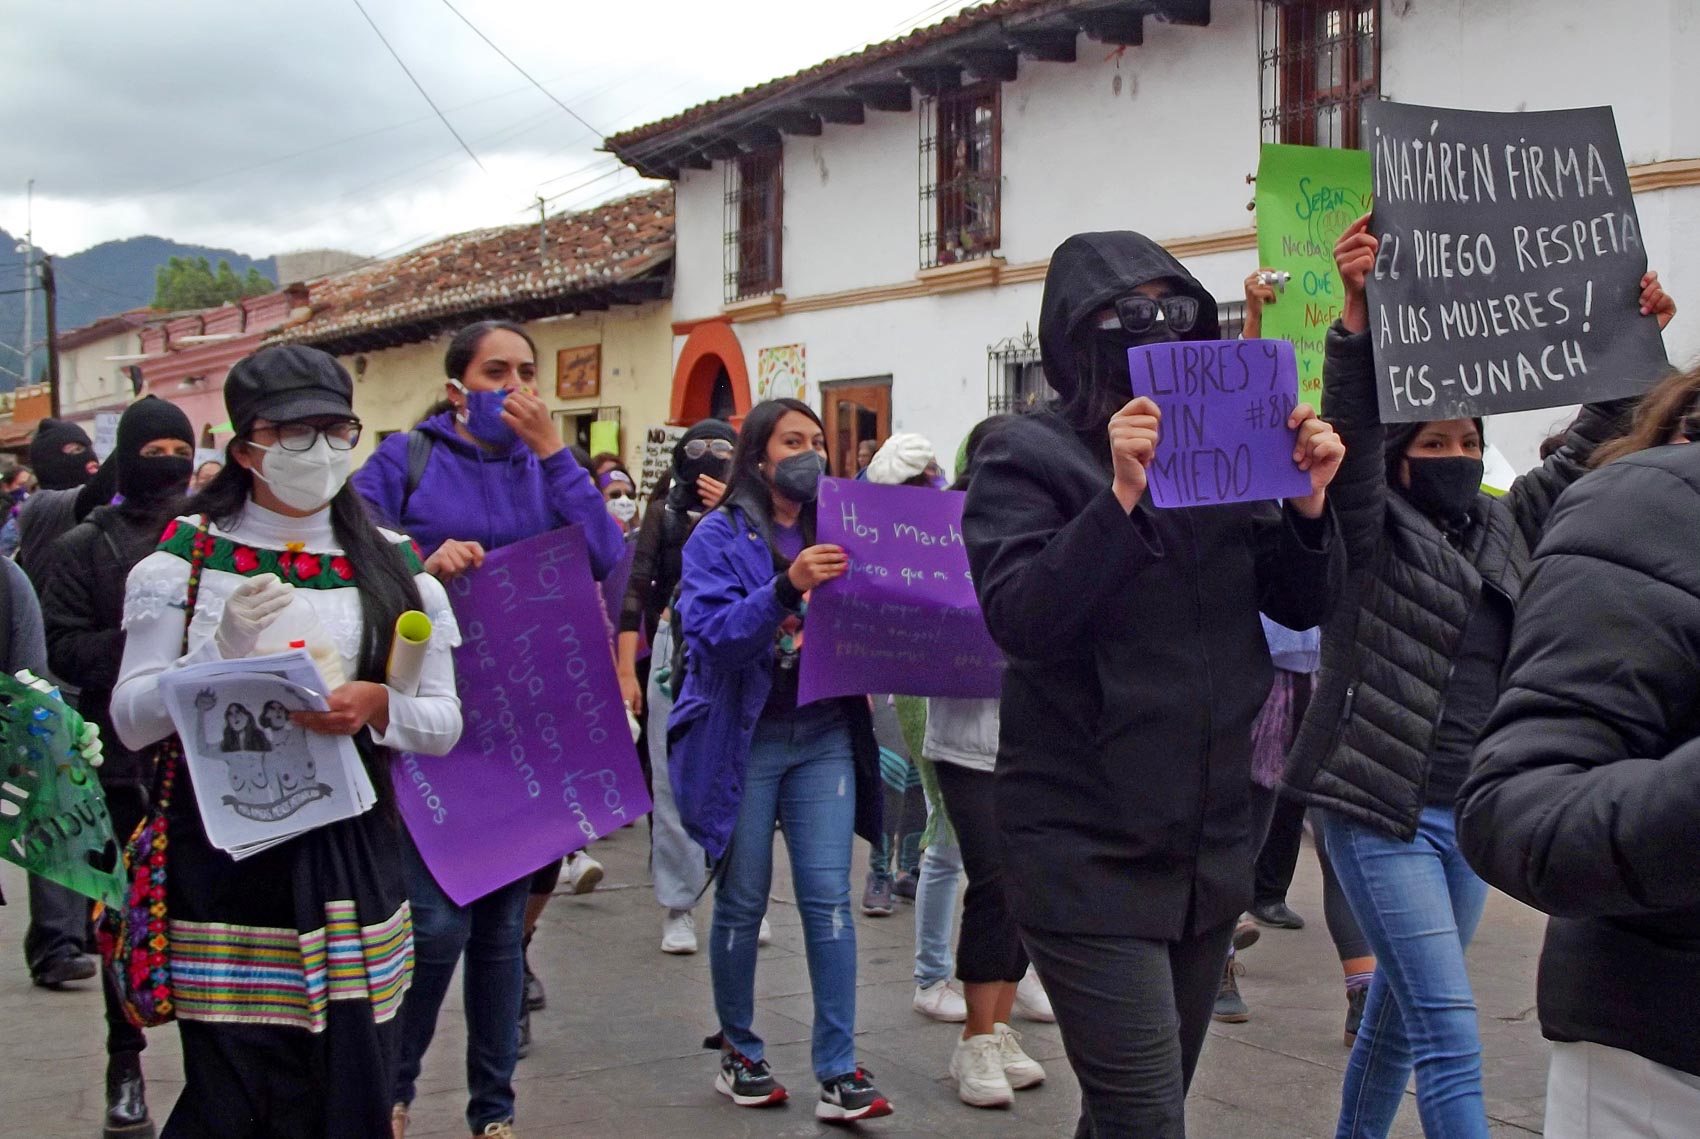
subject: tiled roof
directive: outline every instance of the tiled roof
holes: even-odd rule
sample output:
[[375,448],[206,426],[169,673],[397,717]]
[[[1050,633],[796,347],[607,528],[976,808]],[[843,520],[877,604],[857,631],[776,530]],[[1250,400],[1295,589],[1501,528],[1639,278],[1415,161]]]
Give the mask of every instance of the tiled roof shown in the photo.
[[146,308],[137,308],[118,314],[101,317],[86,325],[60,333],[55,342],[58,351],[67,351],[114,336],[132,331],[153,319],[167,314]]
[[610,150],[617,152],[655,137],[665,135],[790,92],[799,87],[821,85],[882,64],[888,64],[916,54],[939,43],[969,31],[1036,10],[1064,7],[1055,0],[995,0],[975,7],[966,7],[943,21],[896,38],[828,60],[788,76],[776,79],[689,109],[677,115],[609,137],[605,142]]
[[588,210],[549,218],[546,224],[546,257],[540,257],[538,224],[534,223],[473,231],[438,241],[391,259],[324,278],[310,284],[311,317],[279,329],[266,343],[312,343],[332,351],[360,350],[377,333],[388,343],[427,338],[448,325],[490,314],[516,315],[574,311],[574,299],[618,298],[622,287],[657,277],[672,256],[674,245],[674,191],[669,187],[608,202]]

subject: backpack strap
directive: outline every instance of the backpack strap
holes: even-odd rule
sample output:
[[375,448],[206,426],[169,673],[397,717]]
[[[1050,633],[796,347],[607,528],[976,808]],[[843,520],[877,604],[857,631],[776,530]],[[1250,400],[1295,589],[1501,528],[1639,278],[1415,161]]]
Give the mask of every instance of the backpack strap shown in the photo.
[[411,498],[419,486],[428,465],[435,443],[432,437],[421,430],[413,429],[407,433],[407,466],[403,493],[395,523],[402,524]]

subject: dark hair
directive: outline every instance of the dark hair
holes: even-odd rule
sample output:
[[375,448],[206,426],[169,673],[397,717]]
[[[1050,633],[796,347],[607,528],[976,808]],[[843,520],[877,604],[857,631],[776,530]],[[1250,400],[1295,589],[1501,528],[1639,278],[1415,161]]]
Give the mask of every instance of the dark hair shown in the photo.
[[604,462],[611,461],[616,466],[623,470],[625,469],[622,459],[617,453],[606,451],[594,454],[591,458],[590,465],[587,469],[595,474],[595,468]]
[[523,327],[511,321],[485,320],[468,325],[455,334],[446,350],[444,364],[447,377],[452,380],[461,380],[470,366],[484,338],[491,332],[500,330],[516,334],[527,343],[535,357],[537,353],[536,343]]
[[[403,612],[424,607],[416,581],[400,550],[380,533],[353,484],[346,484],[329,503],[333,535],[344,554],[356,568],[363,624],[357,679],[383,684],[396,621]],[[207,515],[225,528],[233,527],[252,498],[255,476],[235,460],[235,449],[245,441],[239,437],[227,446],[225,466],[198,493],[179,499],[172,507],[174,515]]]
[[[260,751],[271,751],[270,742],[259,729],[257,718],[245,705],[233,702],[227,706],[224,716],[225,724],[219,749],[223,752]],[[245,721],[239,729],[231,726],[229,722],[232,712],[240,712]]]
[[[762,401],[750,410],[741,428],[730,464],[725,500],[747,508],[759,507],[764,521],[771,520],[771,485],[760,469],[771,437],[779,421],[791,411],[806,415],[824,434],[824,426],[816,412],[807,404],[791,397]],[[802,512],[812,531],[813,510],[810,506]]]
[[1590,464],[1596,468],[1629,455],[1668,443],[1673,435],[1691,428],[1700,430],[1700,366],[1685,372],[1672,373],[1650,388],[1636,406],[1633,419],[1627,431],[1598,448],[1592,457]]
[[1017,418],[1015,414],[1003,413],[990,416],[976,424],[971,430],[964,445],[963,456],[963,467],[950,489],[965,492],[968,488],[976,454],[979,449],[997,428]]

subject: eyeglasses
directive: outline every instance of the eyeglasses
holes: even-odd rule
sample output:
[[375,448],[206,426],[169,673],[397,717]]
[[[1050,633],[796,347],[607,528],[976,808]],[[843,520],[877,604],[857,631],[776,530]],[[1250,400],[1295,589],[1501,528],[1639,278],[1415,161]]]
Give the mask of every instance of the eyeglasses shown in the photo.
[[683,449],[684,457],[691,459],[699,459],[706,453],[711,453],[718,458],[730,458],[734,451],[734,443],[721,439],[695,439],[685,443]]
[[1119,298],[1114,303],[1114,315],[1100,321],[1098,327],[1106,331],[1120,330],[1132,334],[1143,334],[1161,321],[1178,334],[1188,332],[1195,328],[1199,313],[1199,304],[1196,298],[1188,296],[1174,296],[1158,299],[1136,294]]
[[276,436],[278,446],[287,451],[302,452],[309,450],[314,446],[319,436],[323,435],[331,449],[342,451],[352,450],[358,443],[362,432],[362,424],[356,420],[346,420],[322,426],[307,422],[287,422],[253,429],[252,435],[268,431]]

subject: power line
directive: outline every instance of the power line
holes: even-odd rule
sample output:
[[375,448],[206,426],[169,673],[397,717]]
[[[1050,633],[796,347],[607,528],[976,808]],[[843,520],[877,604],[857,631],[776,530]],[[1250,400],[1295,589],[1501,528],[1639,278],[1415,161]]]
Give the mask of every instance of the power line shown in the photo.
[[434,112],[480,170],[488,174],[482,163],[431,98],[367,12],[360,0],[352,0],[357,9],[376,34],[387,50]]
[[520,66],[464,15],[448,0],[441,0],[446,7],[517,72],[570,116],[586,128],[600,137],[603,133],[558,98]]

